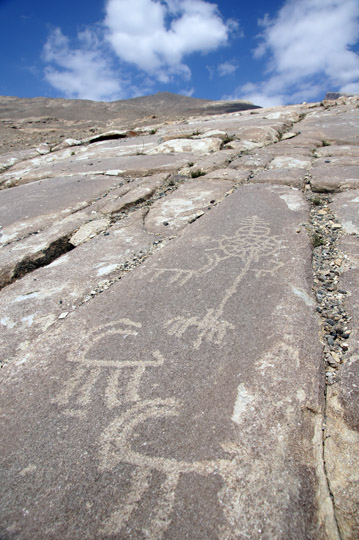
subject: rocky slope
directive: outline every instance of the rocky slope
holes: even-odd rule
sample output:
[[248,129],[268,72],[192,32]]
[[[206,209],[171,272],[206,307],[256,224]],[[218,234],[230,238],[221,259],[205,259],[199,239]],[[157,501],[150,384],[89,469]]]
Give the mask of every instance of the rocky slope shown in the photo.
[[88,100],[74,100],[47,98],[42,97],[28,99],[5,96],[0,96],[0,153],[32,147],[36,144],[45,143],[52,145],[66,138],[84,138],[103,131],[114,129],[132,129],[136,127],[169,120],[184,119],[192,115],[208,115],[259,108],[248,101],[239,100],[230,102],[226,101],[215,101],[192,98],[164,92],[153,95],[111,102],[96,102]]
[[[1,538],[176,539],[357,539],[359,535],[359,417],[358,412],[359,378],[358,323],[359,304],[359,98],[355,96],[293,106],[219,113],[215,106],[195,111],[180,103],[146,110],[147,118],[136,116],[110,124],[113,111],[101,112],[76,139],[69,123],[69,138],[32,126],[33,144],[20,149],[22,134],[0,155],[0,236],[2,424]],[[64,122],[84,122],[80,115]]]

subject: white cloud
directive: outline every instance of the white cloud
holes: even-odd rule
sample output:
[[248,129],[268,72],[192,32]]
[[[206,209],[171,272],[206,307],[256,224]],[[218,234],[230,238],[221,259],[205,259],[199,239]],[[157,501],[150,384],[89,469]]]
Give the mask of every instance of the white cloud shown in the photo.
[[301,101],[308,101],[329,90],[335,90],[359,93],[359,57],[351,49],[359,40],[358,0],[288,0],[273,20],[266,16],[260,23],[263,28],[262,41],[254,52],[254,58],[262,58],[268,53],[267,69],[268,79],[251,86],[245,85],[236,91],[242,98],[251,100],[259,104],[280,104]]
[[[78,34],[78,48],[72,47],[68,38],[58,28],[51,33],[44,48],[43,57],[48,64],[45,73],[46,80],[67,97],[75,97],[93,99],[117,99],[134,95],[133,82],[136,78],[141,78],[148,89],[150,79],[165,83],[171,82],[175,76],[187,82],[191,77],[191,70],[185,62],[186,57],[194,53],[208,53],[227,43],[230,33],[237,30],[238,24],[233,20],[223,21],[216,4],[202,0],[131,0],[107,0],[104,21],[98,24],[95,30],[88,29]],[[114,60],[120,68],[114,71]]]
[[238,69],[238,65],[235,62],[227,61],[217,66],[217,68],[219,76],[225,76],[234,74],[237,69]]
[[78,34],[79,48],[71,49],[69,40],[58,27],[50,34],[43,51],[43,59],[50,64],[45,70],[45,78],[53,87],[59,90],[68,98],[79,98],[97,100],[107,100],[120,99],[124,94],[121,80],[112,69],[101,48],[98,38],[94,32],[87,30]]
[[183,62],[185,56],[197,52],[205,53],[216,49],[220,46],[226,44],[232,23],[226,24],[221,18],[216,5],[202,0],[167,0],[164,4],[153,0],[132,0],[130,9],[128,0],[109,0],[106,7],[106,15],[104,23],[108,31],[106,37],[111,44],[118,57],[144,71],[150,73],[163,82],[167,82],[175,73],[187,79],[191,76],[189,69]]

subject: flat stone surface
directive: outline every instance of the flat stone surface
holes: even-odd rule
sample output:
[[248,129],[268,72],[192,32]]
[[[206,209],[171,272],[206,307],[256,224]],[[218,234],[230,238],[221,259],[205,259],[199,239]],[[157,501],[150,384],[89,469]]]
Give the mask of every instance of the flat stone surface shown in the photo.
[[325,158],[333,156],[337,157],[338,156],[348,157],[352,158],[356,157],[359,158],[359,146],[343,145],[332,145],[328,146],[325,146],[321,148],[316,149],[316,154],[321,157]]
[[[154,148],[158,145],[159,137],[146,134],[128,138],[104,140],[102,141],[82,144],[71,148],[71,155],[74,162],[81,160],[95,158],[114,158],[120,156],[128,156],[142,154]],[[100,134],[99,137],[107,135],[105,134]]]
[[[269,119],[265,117],[265,113],[261,111],[251,114],[252,111],[242,111],[244,112],[222,115],[218,115],[215,120],[215,129],[226,132],[230,136],[237,135],[239,131],[254,128],[259,130],[251,133],[252,137],[255,137],[257,142],[264,139],[270,140],[272,137],[271,129],[275,131],[284,130],[288,124],[288,119],[279,117]],[[186,132],[189,128],[192,129],[192,135],[201,135],[213,129],[214,123],[212,117],[202,118],[194,117],[181,125],[181,129]],[[170,125],[166,130],[173,130]],[[246,135],[248,136],[249,131]]]
[[359,156],[356,156],[355,153],[352,155],[343,156],[341,155],[333,155],[326,157],[319,157],[313,161],[313,168],[324,168],[328,169],[329,164],[331,168],[346,167],[358,166],[358,160]]
[[295,140],[281,141],[274,146],[267,147],[265,150],[269,153],[274,151],[275,156],[284,156],[295,159],[310,161],[312,157],[312,150],[314,146],[313,142],[311,139],[300,144],[298,140],[300,136],[297,136]]
[[21,215],[21,222],[27,222],[31,231],[31,222],[40,216],[63,216],[79,209],[113,189],[123,184],[122,178],[92,176],[84,177],[74,175],[73,177],[59,177],[35,182],[21,186],[0,191],[0,225],[4,228],[10,225],[17,224]]
[[43,537],[80,538],[254,538],[317,538],[321,520],[317,504],[321,456],[320,415],[317,422],[312,410],[320,410],[322,373],[317,359],[320,352],[316,338],[318,329],[309,276],[311,252],[307,236],[295,231],[308,214],[301,193],[284,187],[244,186],[188,229],[181,238],[166,247],[103,294],[57,322],[47,340],[35,339],[26,359],[7,365],[2,386],[2,461],[2,536],[14,535],[26,539]]
[[263,150],[259,150],[251,155],[244,155],[236,158],[229,164],[229,168],[238,169],[247,168],[253,170],[264,168],[274,157],[273,149],[271,153]]
[[[40,177],[42,170],[57,162],[67,161],[67,164],[72,163],[74,161],[73,157],[78,149],[65,148],[47,155],[39,155],[35,149],[35,156],[32,156],[31,159],[23,159],[15,164],[6,172],[1,176],[0,183],[1,188],[11,187],[20,183],[25,183],[35,181]],[[82,151],[87,150],[84,147]],[[36,179],[36,173],[38,176]]]
[[101,290],[109,288],[110,280],[119,275],[123,264],[133,264],[133,257],[146,253],[159,238],[145,231],[143,225],[144,211],[140,210],[111,227],[107,228],[106,235],[97,236],[81,246],[57,259],[53,263],[32,272],[19,281],[5,288],[0,297],[0,335],[0,357],[3,363],[25,357],[31,349],[31,342],[41,335],[44,340],[46,333],[50,331],[62,313],[71,314],[86,298],[90,299]]
[[263,183],[285,185],[291,186],[299,188],[303,187],[305,181],[305,177],[307,173],[306,169],[294,168],[272,169],[262,171],[255,174],[252,179],[252,183]]
[[294,140],[288,141],[280,141],[279,143],[281,150],[287,148],[289,151],[291,147],[295,147],[303,153],[307,149],[307,155],[310,155],[309,151],[313,149],[317,149],[323,146],[325,139],[325,132],[319,131],[312,127],[307,127],[304,121],[299,123],[301,131]]
[[192,161],[188,161],[185,168],[180,171],[183,174],[191,175],[192,172],[200,171],[206,173],[211,172],[218,169],[226,166],[230,161],[233,157],[234,153],[232,150],[222,150],[219,152],[215,153],[204,156],[199,158],[196,156]]
[[311,174],[312,175],[311,182],[312,190],[316,192],[332,192],[343,191],[347,189],[359,189],[359,166],[345,166],[341,167],[329,166],[322,167],[316,167],[312,169]]
[[105,231],[109,228],[110,224],[110,218],[104,218],[99,217],[99,218],[88,222],[80,227],[69,239],[70,244],[75,247],[76,247],[89,240],[100,233]]
[[137,203],[148,199],[163,185],[165,180],[169,174],[163,173],[135,180],[123,186],[117,190],[113,190],[106,198],[95,203],[94,208],[104,214],[114,214],[124,210],[133,206]]
[[[89,201],[82,201],[71,207],[66,208],[66,202],[70,202],[65,188],[69,188],[67,181],[63,184],[55,182],[51,190],[52,183],[48,181],[43,192],[43,198],[41,202],[41,188],[37,184],[29,184],[1,192],[12,197],[7,197],[12,205],[12,214],[10,203],[5,216],[9,223],[16,215],[17,195],[19,191],[23,198],[20,204],[27,212],[23,221],[13,223],[7,227],[0,228],[0,241],[2,245],[0,253],[0,287],[8,284],[27,267],[35,268],[44,260],[51,256],[52,252],[61,251],[67,244],[69,249],[86,241],[108,228],[110,224],[109,218],[103,215],[112,214],[133,206],[138,202],[148,199],[163,183],[168,174],[161,174],[139,179],[116,188],[123,183],[120,179],[115,180],[111,177],[101,186],[100,182],[95,182],[95,186],[87,186],[84,179],[85,188],[94,198],[95,194],[99,194],[102,186],[101,197],[91,205]],[[47,213],[51,209],[55,210],[56,195],[59,202],[59,212]],[[77,183],[73,186],[70,181],[70,186],[76,194]],[[36,201],[36,195],[39,191],[40,205]],[[84,189],[80,187],[80,195],[84,196]],[[75,212],[82,208],[86,209]],[[96,188],[98,193],[94,192]]]
[[359,190],[352,190],[347,192],[336,194],[333,198],[332,208],[336,217],[343,226],[344,231],[348,234],[355,234],[359,235]]
[[334,113],[333,110],[321,111],[318,110],[307,116],[301,125],[304,129],[313,128],[320,131],[324,134],[326,142],[343,145],[359,145],[359,135],[358,131],[359,111],[356,107],[336,107]]
[[[279,137],[278,131],[271,127],[256,127],[245,127],[238,130],[238,136],[241,142],[248,143],[255,143],[261,145],[271,144],[272,143],[278,141]],[[248,144],[248,149],[250,146]]]
[[68,245],[68,239],[85,223],[96,217],[85,210],[68,216],[58,222],[55,221],[52,225],[37,234],[31,234],[18,241],[13,242],[9,245],[4,245],[0,252],[0,288],[12,282],[36,267],[41,263],[46,264],[47,259],[52,259],[56,252],[64,252],[64,248]]
[[151,206],[145,219],[144,226],[147,231],[165,236],[170,236],[176,233],[190,223],[201,217],[209,209],[215,204],[221,201],[230,190],[232,184],[216,179],[208,179],[207,176],[196,179],[188,180],[175,191],[166,197],[158,200]]
[[247,180],[249,176],[251,171],[246,168],[240,169],[224,168],[226,169],[217,169],[213,171],[206,174],[206,179],[216,179],[225,180],[234,183],[242,183]]
[[19,150],[7,153],[1,154],[0,159],[0,173],[6,170],[10,167],[21,161],[35,157],[38,155],[35,149],[30,149],[26,150]]
[[30,182],[44,178],[48,178],[68,176],[76,176],[107,175],[112,171],[118,176],[145,176],[163,171],[174,171],[195,159],[194,154],[184,152],[182,153],[126,156],[112,157],[101,157],[101,159],[97,159],[85,156],[83,160],[75,159],[56,161],[43,166],[37,170],[29,166],[19,171],[12,170],[2,175],[5,185],[17,185]]
[[359,504],[358,481],[359,459],[359,412],[358,408],[359,396],[359,272],[359,190],[334,195],[331,207],[336,219],[343,225],[343,233],[339,242],[339,248],[346,258],[341,270],[339,282],[340,290],[346,291],[345,307],[350,323],[351,332],[347,342],[348,351],[340,368],[335,384],[328,387],[327,391],[326,432],[325,458],[330,488],[334,498],[336,516],[343,539],[353,539],[359,536],[359,523],[358,510]]
[[264,113],[263,118],[269,120],[283,120],[291,122],[298,122],[300,118],[298,111],[298,107],[284,106],[279,109],[277,107],[273,108],[269,107],[265,109]]

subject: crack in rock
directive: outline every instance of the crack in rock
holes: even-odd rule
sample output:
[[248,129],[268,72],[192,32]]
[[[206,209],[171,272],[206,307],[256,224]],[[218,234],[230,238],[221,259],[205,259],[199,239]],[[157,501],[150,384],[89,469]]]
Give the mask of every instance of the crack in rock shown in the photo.
[[345,300],[347,292],[338,287],[339,277],[347,256],[337,248],[338,241],[342,233],[342,227],[336,220],[329,206],[332,198],[326,194],[315,195],[307,191],[306,196],[311,205],[308,231],[311,238],[313,250],[312,262],[313,272],[313,288],[317,302],[317,311],[320,317],[324,360],[326,365],[324,395],[324,404],[322,434],[322,451],[323,469],[332,505],[337,538],[341,539],[341,533],[336,513],[335,497],[332,489],[326,461],[326,440],[328,436],[327,429],[328,395],[327,388],[338,381],[341,366],[347,361],[348,346],[347,341],[351,333],[350,320],[345,308]]

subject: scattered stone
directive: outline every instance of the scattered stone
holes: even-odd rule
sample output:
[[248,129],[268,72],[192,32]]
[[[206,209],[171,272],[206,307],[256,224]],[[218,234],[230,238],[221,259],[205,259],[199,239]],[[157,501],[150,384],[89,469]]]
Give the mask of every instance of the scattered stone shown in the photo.
[[271,144],[279,140],[279,136],[277,131],[270,127],[247,127],[249,128],[239,129],[238,132],[238,137],[242,142],[246,148],[250,149],[269,144]]
[[51,150],[48,144],[47,143],[43,143],[37,147],[36,150],[40,155],[45,155],[49,153],[50,153]]
[[269,169],[309,169],[311,166],[311,161],[303,159],[294,158],[287,156],[278,156],[272,160],[269,164]]
[[332,351],[329,356],[328,359],[328,363],[333,367],[338,367],[338,365],[340,362],[340,358],[337,352]]
[[327,371],[326,374],[326,379],[327,385],[331,385],[335,384],[336,380],[336,375],[335,373],[331,371]]
[[297,136],[298,134],[299,133],[291,132],[287,132],[282,135],[281,140],[286,140],[291,139]]
[[182,153],[184,152],[191,153],[201,153],[206,154],[219,151],[222,143],[221,139],[217,138],[207,138],[203,139],[173,139],[162,143],[153,149],[147,152],[148,155],[155,154]]
[[81,226],[77,232],[68,240],[72,245],[76,247],[94,237],[98,234],[105,231],[110,225],[110,220],[107,218],[100,219],[94,220]]

